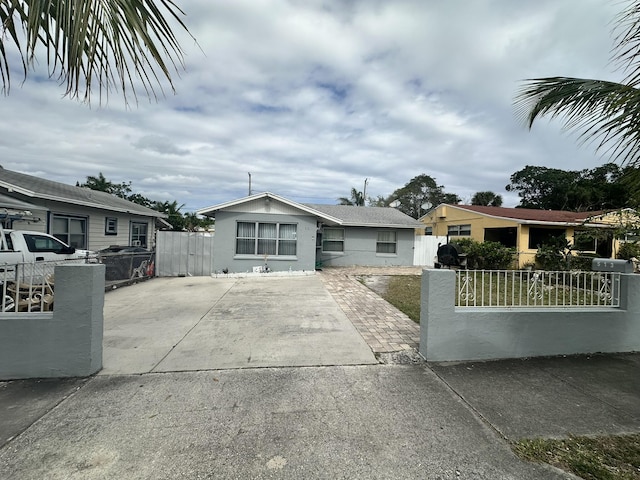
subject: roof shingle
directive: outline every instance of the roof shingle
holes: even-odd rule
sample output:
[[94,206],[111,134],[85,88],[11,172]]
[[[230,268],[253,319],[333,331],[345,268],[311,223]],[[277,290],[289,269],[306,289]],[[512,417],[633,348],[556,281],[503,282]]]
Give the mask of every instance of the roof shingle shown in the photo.
[[0,166],[0,186],[11,189],[28,197],[45,199],[109,210],[156,217],[164,217],[167,216],[157,211],[115,196],[108,193],[65,184],[5,169]]

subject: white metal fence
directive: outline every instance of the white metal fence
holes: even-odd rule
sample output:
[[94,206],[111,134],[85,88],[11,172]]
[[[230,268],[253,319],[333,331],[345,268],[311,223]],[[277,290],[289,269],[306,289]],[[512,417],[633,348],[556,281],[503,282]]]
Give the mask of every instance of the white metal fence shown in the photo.
[[186,232],[158,231],[156,242],[156,276],[210,276],[213,272],[214,234],[207,232]]
[[620,307],[620,274],[613,272],[559,271],[527,271],[505,270],[496,271],[484,270],[458,270],[456,274],[456,307],[505,307],[509,308],[532,307],[560,307],[573,308],[596,307]]
[[54,267],[62,262],[42,262],[11,264],[0,264],[0,292],[2,298],[0,312],[44,312],[53,310],[54,298]]

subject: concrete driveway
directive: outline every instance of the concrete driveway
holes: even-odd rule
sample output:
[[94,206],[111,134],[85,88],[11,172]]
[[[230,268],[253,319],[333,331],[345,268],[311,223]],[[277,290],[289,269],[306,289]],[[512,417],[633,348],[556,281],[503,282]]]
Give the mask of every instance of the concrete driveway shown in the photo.
[[289,277],[213,278],[207,277],[159,278],[110,292],[105,295],[103,368],[100,375],[286,366],[358,365],[377,363],[372,351],[328,292],[316,275]]

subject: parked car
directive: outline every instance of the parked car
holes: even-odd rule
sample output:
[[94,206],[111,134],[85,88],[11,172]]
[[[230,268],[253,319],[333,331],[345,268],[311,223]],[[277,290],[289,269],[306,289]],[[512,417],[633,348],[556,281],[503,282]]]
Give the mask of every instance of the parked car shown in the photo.
[[98,252],[98,258],[101,263],[105,264],[106,268],[105,279],[108,282],[113,282],[129,280],[135,278],[139,278],[153,276],[154,272],[154,267],[155,253],[139,246],[125,246],[113,245]]
[[109,253],[149,253],[149,250],[142,247],[136,246],[125,246],[113,245],[99,251],[100,254]]

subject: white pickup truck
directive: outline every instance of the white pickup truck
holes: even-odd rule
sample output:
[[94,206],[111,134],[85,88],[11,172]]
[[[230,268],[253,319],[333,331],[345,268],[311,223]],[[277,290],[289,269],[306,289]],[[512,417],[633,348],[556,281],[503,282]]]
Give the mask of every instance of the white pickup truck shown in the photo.
[[11,264],[39,262],[49,262],[73,260],[86,259],[92,252],[85,250],[76,249],[67,245],[53,236],[47,234],[29,231],[0,229],[0,264]]
[[19,311],[41,311],[50,310],[53,306],[53,277],[55,265],[63,262],[82,263],[95,260],[95,256],[90,257],[91,252],[84,250],[78,250],[67,245],[51,235],[31,231],[13,230],[6,230],[0,227],[0,311],[4,312]]

